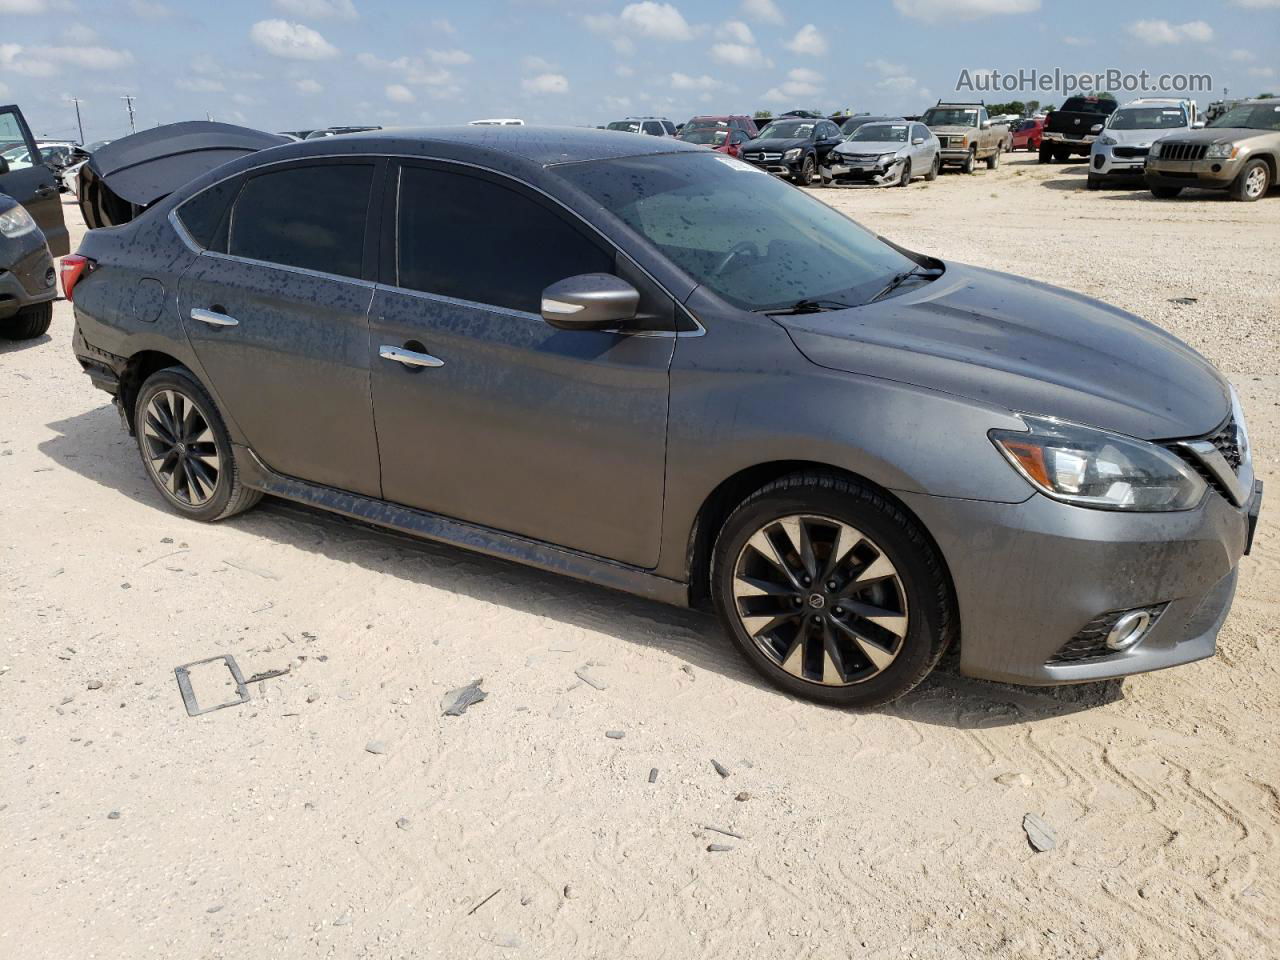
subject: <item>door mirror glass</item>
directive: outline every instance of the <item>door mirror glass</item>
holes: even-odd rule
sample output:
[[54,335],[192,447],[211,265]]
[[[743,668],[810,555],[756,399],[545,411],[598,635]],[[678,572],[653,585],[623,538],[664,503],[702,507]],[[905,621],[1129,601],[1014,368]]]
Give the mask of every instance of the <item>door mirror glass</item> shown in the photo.
[[575,276],[553,283],[543,291],[541,302],[541,315],[548,324],[561,329],[604,329],[614,327],[635,317],[639,303],[639,293],[632,285],[610,274],[594,273]]
[[990,120],[983,120],[981,123],[981,129],[989,129],[992,125]]
[[912,145],[921,145],[926,141],[921,137],[917,137],[912,140]]

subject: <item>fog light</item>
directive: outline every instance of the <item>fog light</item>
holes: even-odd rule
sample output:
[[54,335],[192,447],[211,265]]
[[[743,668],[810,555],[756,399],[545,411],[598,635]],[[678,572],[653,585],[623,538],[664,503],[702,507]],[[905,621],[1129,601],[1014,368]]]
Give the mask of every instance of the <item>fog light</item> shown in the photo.
[[1129,649],[1138,643],[1148,630],[1152,621],[1152,614],[1150,610],[1143,609],[1130,611],[1121,616],[1107,634],[1105,642],[1107,647],[1112,650],[1119,651]]

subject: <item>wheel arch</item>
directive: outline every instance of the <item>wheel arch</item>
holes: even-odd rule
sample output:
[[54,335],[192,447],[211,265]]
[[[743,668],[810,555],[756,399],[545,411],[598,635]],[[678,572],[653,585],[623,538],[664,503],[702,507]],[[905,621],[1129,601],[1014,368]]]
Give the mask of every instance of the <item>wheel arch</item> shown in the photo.
[[733,510],[756,490],[785,476],[802,473],[821,473],[842,478],[869,488],[892,503],[916,524],[935,553],[951,594],[955,597],[955,585],[945,555],[929,529],[917,514],[891,490],[858,473],[832,464],[809,460],[792,459],[763,462],[741,469],[723,480],[708,494],[698,509],[688,540],[686,562],[690,607],[705,607],[710,599],[710,559],[716,537]]
[[159,350],[142,350],[130,356],[120,376],[117,402],[130,435],[135,434],[133,411],[139,392],[144,382],[157,371],[171,367],[181,367],[195,377],[189,367],[178,358]]

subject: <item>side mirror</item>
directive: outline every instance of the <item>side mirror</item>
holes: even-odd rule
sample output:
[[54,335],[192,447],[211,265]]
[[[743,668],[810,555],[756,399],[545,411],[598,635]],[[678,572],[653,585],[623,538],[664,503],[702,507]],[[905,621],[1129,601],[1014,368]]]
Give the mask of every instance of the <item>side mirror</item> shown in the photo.
[[1205,122],[1197,120],[1191,124],[1191,129],[1203,129],[1205,126]]
[[543,291],[541,302],[541,316],[549,325],[566,330],[587,330],[612,328],[635,317],[639,304],[639,292],[627,282],[609,274],[594,273],[571,277],[552,284]]
[[0,175],[6,174],[10,172],[10,167],[8,161],[4,157],[0,157]]
[[925,142],[925,138],[917,137],[912,140],[912,145],[921,145]]

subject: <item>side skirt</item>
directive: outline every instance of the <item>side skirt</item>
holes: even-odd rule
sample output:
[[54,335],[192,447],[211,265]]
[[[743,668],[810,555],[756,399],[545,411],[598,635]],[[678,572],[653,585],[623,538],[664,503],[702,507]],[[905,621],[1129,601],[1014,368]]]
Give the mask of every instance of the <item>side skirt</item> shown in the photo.
[[385,501],[283,476],[268,468],[248,447],[234,446],[242,482],[249,487],[294,502],[301,503],[417,537],[437,541],[673,605],[687,608],[689,585],[616,562]]

